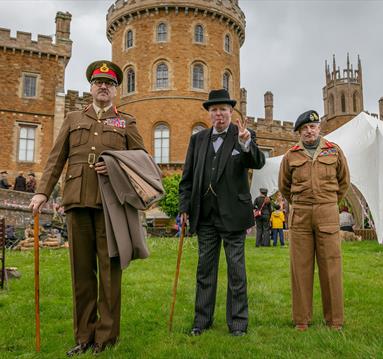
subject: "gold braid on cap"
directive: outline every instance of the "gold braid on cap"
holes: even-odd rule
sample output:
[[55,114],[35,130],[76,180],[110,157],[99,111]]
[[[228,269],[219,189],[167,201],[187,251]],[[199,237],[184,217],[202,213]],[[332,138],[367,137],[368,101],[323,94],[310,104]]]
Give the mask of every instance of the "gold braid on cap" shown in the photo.
[[109,69],[107,65],[105,64],[107,63],[103,63],[103,64],[100,68],[99,70],[102,72],[107,73],[105,72],[109,72]]

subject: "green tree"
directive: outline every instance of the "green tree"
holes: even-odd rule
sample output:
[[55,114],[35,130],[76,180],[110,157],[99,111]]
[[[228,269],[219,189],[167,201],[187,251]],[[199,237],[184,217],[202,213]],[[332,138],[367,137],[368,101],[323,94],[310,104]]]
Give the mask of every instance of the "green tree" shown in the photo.
[[166,194],[160,201],[159,205],[163,212],[164,212],[170,217],[175,218],[178,212],[179,200],[178,191],[181,178],[181,174],[175,174],[170,176],[163,178],[163,184]]

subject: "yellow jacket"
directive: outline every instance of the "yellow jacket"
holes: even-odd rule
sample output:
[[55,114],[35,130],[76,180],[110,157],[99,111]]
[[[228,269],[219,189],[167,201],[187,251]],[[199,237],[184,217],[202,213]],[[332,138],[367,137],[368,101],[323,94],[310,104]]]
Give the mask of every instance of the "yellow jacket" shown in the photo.
[[272,212],[270,220],[272,229],[281,229],[283,228],[283,224],[285,220],[285,217],[283,212],[279,210]]

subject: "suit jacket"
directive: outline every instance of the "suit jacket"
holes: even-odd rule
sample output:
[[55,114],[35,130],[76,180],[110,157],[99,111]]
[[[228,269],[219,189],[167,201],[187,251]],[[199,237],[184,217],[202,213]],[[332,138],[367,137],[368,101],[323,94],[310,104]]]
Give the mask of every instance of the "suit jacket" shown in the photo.
[[99,120],[92,105],[91,105],[81,111],[70,112],[65,119],[52,149],[36,192],[44,194],[49,198],[56,184],[67,161],[68,165],[65,180],[63,199],[63,203],[65,210],[78,207],[102,208],[97,175],[93,165],[102,151],[109,150],[144,149],[143,141],[137,129],[135,120],[132,116],[119,114],[112,107],[105,112]]
[[[138,209],[143,209],[161,198],[164,192],[161,181],[161,172],[150,156],[145,151],[139,150],[133,151],[106,151],[102,153],[102,159],[104,160],[108,170],[108,176],[98,175],[105,219],[107,240],[109,256],[112,257],[119,256],[122,269],[126,268],[132,259],[145,258],[150,254],[145,242],[142,225],[139,216]],[[140,188],[138,194],[133,184],[137,179],[141,183],[146,182],[146,185]],[[141,188],[148,192],[153,194],[146,197],[142,192]],[[150,186],[154,190],[149,190]]]
[[[262,168],[265,162],[265,157],[256,144],[256,140],[255,131],[249,130],[251,133],[250,152],[243,151],[238,141],[238,127],[230,123],[223,145],[220,162],[218,165],[217,180],[215,189],[220,216],[223,224],[227,231],[239,231],[252,227],[254,224],[252,199],[250,194],[248,172],[248,168],[258,169]],[[198,132],[191,137],[188,149],[182,178],[179,186],[180,204],[179,209],[181,213],[185,212],[189,214],[190,228],[191,234],[196,231],[200,215],[201,205],[202,187],[205,163],[208,146],[212,144],[210,139],[212,128]]]

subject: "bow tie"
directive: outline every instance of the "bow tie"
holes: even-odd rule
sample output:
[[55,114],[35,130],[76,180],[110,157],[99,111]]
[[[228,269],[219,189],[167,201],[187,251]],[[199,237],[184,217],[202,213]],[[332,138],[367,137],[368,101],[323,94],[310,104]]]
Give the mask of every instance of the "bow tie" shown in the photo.
[[211,139],[213,143],[214,142],[220,137],[224,140],[226,136],[227,132],[224,132],[220,133],[216,133],[211,135]]

